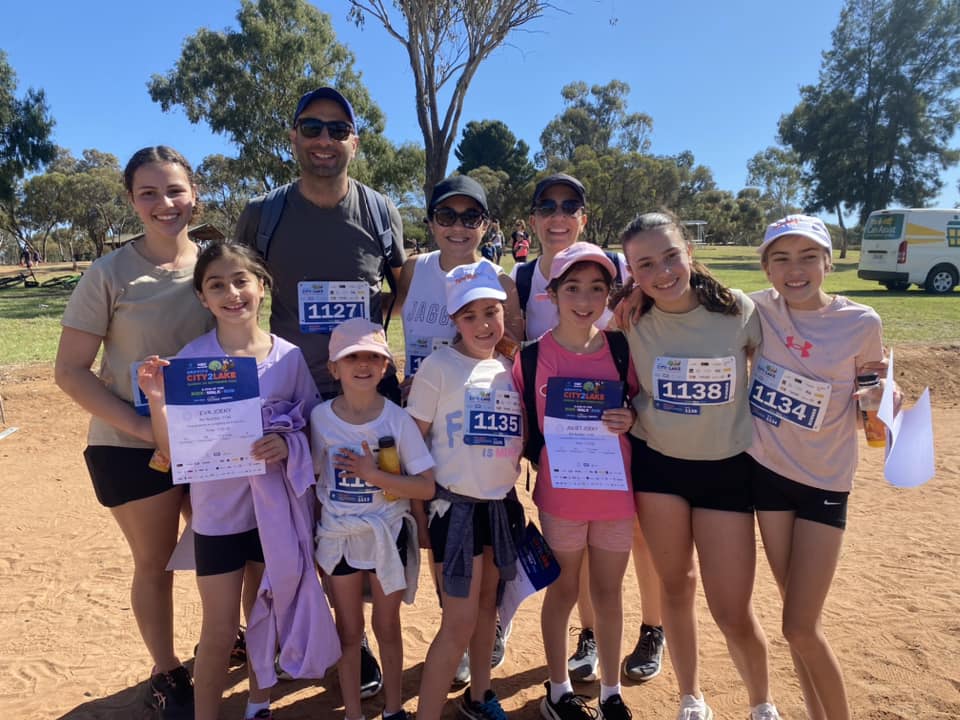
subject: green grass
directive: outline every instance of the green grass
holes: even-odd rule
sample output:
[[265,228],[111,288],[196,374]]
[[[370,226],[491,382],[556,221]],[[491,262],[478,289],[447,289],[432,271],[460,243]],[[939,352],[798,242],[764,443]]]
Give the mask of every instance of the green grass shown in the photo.
[[52,362],[55,357],[60,331],[60,321],[72,290],[63,288],[6,288],[0,289],[0,365],[42,362]]
[[[855,276],[860,253],[852,250],[844,260],[834,259],[835,271],[826,277],[825,289],[829,292],[843,294],[858,302],[872,306],[883,318],[885,339],[888,344],[903,343],[935,344],[960,341],[960,290],[948,296],[935,296],[916,289],[904,292],[888,292],[875,282],[860,280]],[[20,288],[0,288],[0,365],[52,362],[55,356],[60,330],[60,320],[71,290],[62,288]],[[695,254],[727,285],[749,291],[768,287],[755,252],[751,248],[703,246],[696,249]],[[394,316],[389,333],[390,345],[402,356],[403,341],[400,320]],[[513,259],[508,255],[502,260],[508,272],[513,266]],[[262,314],[265,319],[268,315],[268,306]]]
[[[834,252],[834,271],[826,276],[824,287],[827,292],[846,296],[855,301],[873,307],[881,316],[884,326],[884,339],[887,344],[904,343],[933,344],[960,340],[960,290],[946,296],[932,295],[916,288],[903,292],[890,292],[874,281],[861,280],[856,276],[860,251],[849,251],[847,258],[842,260]],[[753,248],[704,246],[695,250],[695,256],[703,262],[726,284],[749,292],[769,286]]]

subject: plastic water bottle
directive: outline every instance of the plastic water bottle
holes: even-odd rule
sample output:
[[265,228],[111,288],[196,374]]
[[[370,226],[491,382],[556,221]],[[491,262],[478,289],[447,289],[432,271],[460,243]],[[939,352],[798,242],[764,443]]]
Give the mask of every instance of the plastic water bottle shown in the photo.
[[[879,408],[879,400],[874,400],[872,396],[876,393],[866,393],[858,395],[858,402],[862,417],[864,430],[867,442],[870,447],[886,447],[886,425],[876,416]],[[879,377],[877,373],[868,373],[857,376],[857,385],[860,390],[870,390],[879,386]]]

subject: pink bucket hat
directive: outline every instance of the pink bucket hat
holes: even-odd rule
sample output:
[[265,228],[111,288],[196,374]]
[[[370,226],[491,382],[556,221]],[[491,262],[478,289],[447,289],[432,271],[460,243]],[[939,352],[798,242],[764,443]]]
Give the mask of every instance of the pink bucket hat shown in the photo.
[[388,344],[386,336],[382,326],[365,319],[357,317],[346,321],[337,326],[331,334],[329,345],[329,360],[335,362],[348,355],[359,352],[372,352],[393,360]]
[[551,264],[549,281],[551,281],[563,275],[573,265],[580,262],[593,262],[599,264],[607,270],[612,278],[616,277],[617,269],[608,255],[596,245],[586,242],[578,241],[556,254]]

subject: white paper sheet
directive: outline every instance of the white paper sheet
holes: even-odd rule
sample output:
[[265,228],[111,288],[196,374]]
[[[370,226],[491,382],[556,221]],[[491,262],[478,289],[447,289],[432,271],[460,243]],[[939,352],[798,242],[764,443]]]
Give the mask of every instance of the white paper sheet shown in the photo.
[[925,389],[913,407],[894,414],[893,390],[894,382],[894,357],[891,351],[884,390],[877,416],[889,429],[886,451],[884,473],[888,482],[897,487],[916,487],[930,480],[935,475],[935,463],[932,415],[928,388]]

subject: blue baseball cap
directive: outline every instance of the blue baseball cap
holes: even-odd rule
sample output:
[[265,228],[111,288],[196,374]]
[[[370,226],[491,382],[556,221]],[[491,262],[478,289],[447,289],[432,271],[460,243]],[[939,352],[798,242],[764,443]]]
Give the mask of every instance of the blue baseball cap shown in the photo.
[[333,88],[327,87],[322,87],[304,94],[299,101],[293,119],[293,124],[295,125],[299,117],[306,108],[313,102],[317,100],[332,100],[341,106],[347,115],[356,132],[357,125],[355,115],[351,104],[343,95]]

